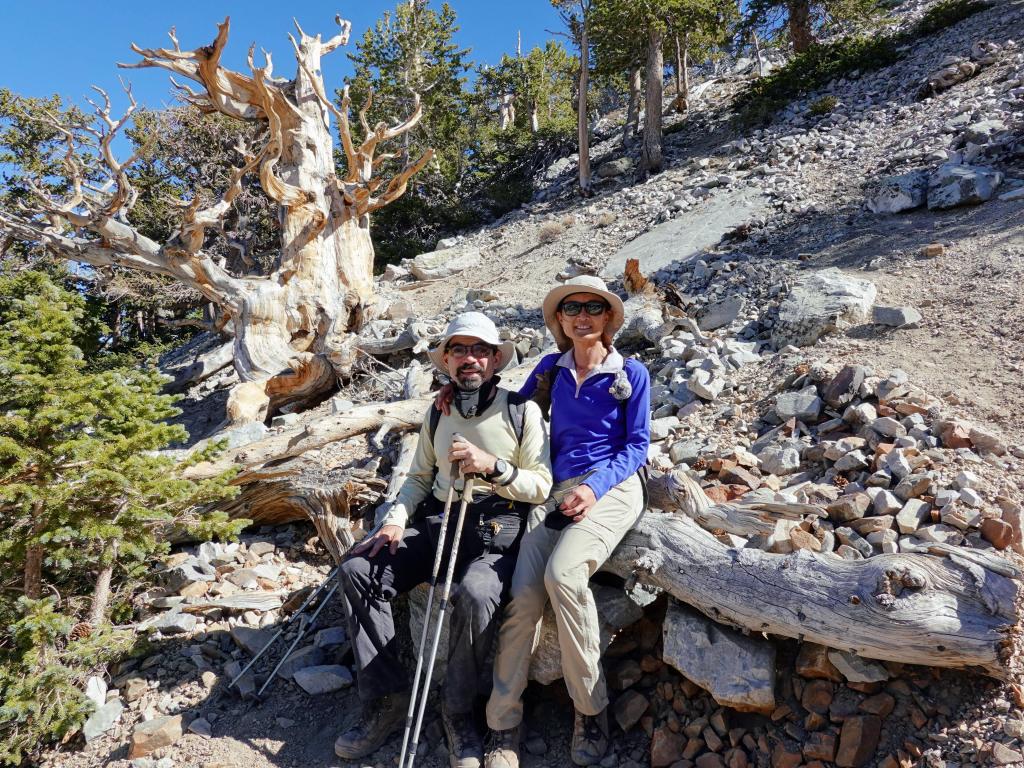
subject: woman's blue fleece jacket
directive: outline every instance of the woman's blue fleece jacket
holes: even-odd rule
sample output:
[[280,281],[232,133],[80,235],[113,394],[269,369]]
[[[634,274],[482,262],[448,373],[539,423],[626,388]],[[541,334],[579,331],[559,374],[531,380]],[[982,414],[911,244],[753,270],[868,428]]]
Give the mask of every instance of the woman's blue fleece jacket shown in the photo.
[[[550,435],[553,478],[556,483],[595,470],[585,482],[599,499],[610,489],[639,471],[646,461],[650,439],[650,379],[646,368],[635,359],[625,359],[612,348],[604,363],[587,377],[577,391],[571,351],[544,356],[520,390],[521,395],[531,397],[537,386],[537,376],[553,369],[551,393],[551,416]],[[617,400],[610,391],[618,370],[624,370],[632,389],[630,397],[624,401]]]

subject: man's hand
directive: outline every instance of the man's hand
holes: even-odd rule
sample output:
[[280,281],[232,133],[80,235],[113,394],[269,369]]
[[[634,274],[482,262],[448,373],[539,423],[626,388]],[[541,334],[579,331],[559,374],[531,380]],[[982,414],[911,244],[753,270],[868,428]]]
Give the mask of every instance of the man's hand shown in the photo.
[[452,383],[447,383],[440,388],[435,397],[435,406],[446,416],[451,416],[451,404],[454,398],[454,389]]
[[384,525],[380,530],[353,546],[351,550],[353,554],[361,554],[369,550],[369,558],[375,557],[386,545],[392,555],[396,554],[404,532],[404,527],[399,525]]
[[564,498],[560,506],[562,514],[572,518],[573,522],[579,522],[584,519],[589,511],[596,503],[596,496],[593,490],[586,484],[582,484],[572,489]]
[[459,462],[461,471],[464,475],[475,474],[486,476],[494,471],[496,457],[467,441],[454,441],[448,453],[448,462]]

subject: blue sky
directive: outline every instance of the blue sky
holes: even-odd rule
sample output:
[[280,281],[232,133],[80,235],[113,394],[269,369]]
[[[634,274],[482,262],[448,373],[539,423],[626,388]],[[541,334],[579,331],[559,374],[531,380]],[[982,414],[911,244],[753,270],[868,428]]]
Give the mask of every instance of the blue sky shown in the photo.
[[[117,75],[130,79],[140,105],[157,108],[173,101],[172,89],[164,69],[119,70],[115,63],[139,60],[128,46],[132,41],[144,48],[170,47],[167,31],[174,25],[183,50],[211,43],[216,33],[216,24],[231,16],[231,33],[224,61],[230,68],[246,70],[245,58],[250,42],[273,53],[275,75],[291,77],[294,73],[294,59],[287,33],[295,30],[291,19],[295,17],[309,35],[320,33],[325,40],[338,31],[333,19],[337,13],[353,22],[349,49],[385,11],[393,8],[396,1],[366,0],[362,2],[311,0],[295,2],[192,0],[155,1],[151,0],[5,0],[0,38],[0,85],[26,96],[45,96],[57,92],[71,102],[82,103],[94,83],[108,90],[118,106],[125,103]],[[470,58],[475,62],[497,63],[502,53],[514,52],[517,30],[521,30],[524,51],[553,37],[548,30],[560,30],[561,22],[547,0],[518,0],[509,3],[492,0],[452,0],[460,28],[457,43],[473,49]],[[324,83],[332,91],[352,69],[343,48],[323,58]]]

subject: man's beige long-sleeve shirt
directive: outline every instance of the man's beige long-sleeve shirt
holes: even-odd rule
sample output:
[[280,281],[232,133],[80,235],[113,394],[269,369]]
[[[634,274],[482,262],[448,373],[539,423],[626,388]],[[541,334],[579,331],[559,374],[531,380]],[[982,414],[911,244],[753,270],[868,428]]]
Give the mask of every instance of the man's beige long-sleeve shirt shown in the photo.
[[[473,496],[480,497],[494,492],[508,500],[539,504],[546,500],[552,484],[548,434],[539,408],[532,400],[525,405],[522,438],[519,442],[509,414],[508,401],[509,391],[499,388],[492,402],[482,414],[470,419],[463,418],[453,406],[449,416],[441,415],[432,441],[428,438],[429,414],[424,420],[417,449],[408,475],[391,507],[383,507],[378,514],[377,528],[387,525],[406,526],[415,509],[431,492],[442,502],[446,499],[450,482],[450,463],[446,460],[454,433],[460,433],[471,443],[511,465],[506,472],[488,482],[476,482]],[[456,484],[456,490],[461,492],[462,484],[460,479]]]

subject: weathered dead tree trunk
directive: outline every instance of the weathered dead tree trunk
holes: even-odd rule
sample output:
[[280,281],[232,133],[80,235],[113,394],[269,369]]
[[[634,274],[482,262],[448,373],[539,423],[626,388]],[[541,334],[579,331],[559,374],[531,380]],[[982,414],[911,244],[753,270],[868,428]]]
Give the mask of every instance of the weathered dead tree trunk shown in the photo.
[[698,483],[683,470],[677,470],[653,477],[648,482],[649,504],[651,508],[687,516],[709,532],[722,531],[740,536],[767,535],[772,533],[778,520],[799,520],[808,515],[826,516],[824,509],[813,505],[738,500],[730,503],[713,503]]
[[580,24],[579,38],[580,52],[580,70],[578,80],[577,114],[578,120],[579,187],[582,194],[586,197],[592,195],[592,184],[589,149],[588,99],[589,77],[589,44],[587,22],[585,12]]
[[790,37],[794,53],[802,53],[809,49],[814,41],[812,27],[811,10],[809,0],[787,0],[788,26]]
[[627,149],[631,147],[638,129],[639,113],[639,106],[642,86],[641,69],[639,65],[635,65],[630,68],[629,75],[629,93],[626,118],[623,126],[622,141],[622,146]]
[[655,24],[648,29],[648,44],[646,64],[646,82],[644,128],[641,156],[641,171],[645,176],[660,171],[662,162],[662,118],[663,74],[664,70],[663,57],[663,33]]
[[816,642],[829,647],[851,651],[863,657],[930,666],[972,668],[997,677],[1007,676],[1011,633],[1017,620],[1017,581],[983,566],[976,557],[937,557],[913,554],[880,555],[855,562],[801,550],[788,556],[726,546],[687,517],[649,512],[614,552],[604,569],[664,590],[719,622],[749,630]]
[[689,42],[689,31],[685,31],[681,42],[678,33],[674,37],[675,60],[673,69],[676,94],[671,107],[676,112],[682,114],[688,109],[689,101],[689,79],[688,64]]
[[[418,96],[413,114],[393,127],[381,122],[371,128],[366,118],[369,102],[358,114],[365,138],[356,145],[349,124],[349,99],[346,90],[340,109],[327,97],[321,75],[321,57],[348,42],[351,24],[338,18],[339,34],[326,41],[306,35],[297,24],[298,38],[291,37],[298,69],[292,81],[274,78],[270,55],[260,67],[249,50],[249,75],[229,70],[220,63],[228,39],[229,21],[223,21],[212,44],[189,51],[182,50],[172,31],[173,48],[145,49],[131,46],[143,59],[124,68],[160,67],[200,85],[201,91],[176,83],[186,100],[203,111],[266,124],[268,140],[262,148],[235,147],[241,160],[220,200],[204,208],[199,195],[180,202],[182,222],[166,243],[158,243],[140,234],[128,221],[137,196],[125,170],[136,158],[121,163],[114,158],[111,142],[137,107],[129,89],[130,106],[120,121],[111,118],[109,97],[98,109],[99,158],[112,179],[111,192],[96,192],[83,182],[85,163],[79,152],[87,143],[82,134],[54,123],[67,139],[71,195],[57,201],[39,184],[34,185],[35,209],[25,216],[0,211],[0,226],[14,237],[31,241],[69,259],[98,267],[114,265],[173,277],[197,290],[229,318],[233,332],[233,363],[244,388],[229,411],[238,422],[264,418],[270,409],[323,396],[352,365],[351,335],[373,311],[373,247],[370,237],[370,215],[403,195],[409,179],[431,159],[432,150],[407,165],[387,184],[373,176],[382,159],[374,156],[380,144],[407,133],[421,118]],[[264,191],[280,208],[281,249],[278,268],[264,278],[232,276],[204,248],[207,230],[220,225],[242,188],[242,178],[256,172]],[[334,115],[347,167],[344,178],[337,177],[329,118]],[[70,234],[49,225],[54,218],[70,224]]]

